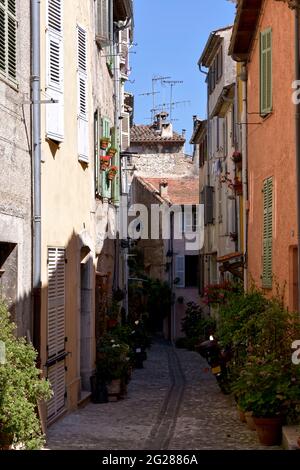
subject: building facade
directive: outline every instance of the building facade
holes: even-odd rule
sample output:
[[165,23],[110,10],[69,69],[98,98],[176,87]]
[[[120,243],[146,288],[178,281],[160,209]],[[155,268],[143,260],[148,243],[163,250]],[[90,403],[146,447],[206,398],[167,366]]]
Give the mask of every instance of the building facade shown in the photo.
[[[230,51],[233,58],[241,63],[245,68],[246,92],[244,99],[247,103],[247,113],[248,117],[247,132],[248,188],[249,198],[247,264],[249,282],[253,281],[260,288],[264,289],[267,294],[275,294],[279,285],[284,291],[285,302],[292,310],[298,307],[297,288],[297,263],[296,164],[295,107],[292,98],[292,84],[296,76],[294,62],[295,33],[294,28],[294,14],[285,2],[276,2],[272,0],[256,1],[251,12],[247,7],[247,2],[242,1],[238,4]],[[250,25],[246,35],[243,31],[246,21]]]
[[[116,240],[106,238],[108,221],[113,231],[116,226],[116,208],[119,202],[120,184],[120,151],[121,135],[120,118],[122,110],[123,81],[120,73],[125,73],[121,66],[125,41],[121,42],[122,35],[130,26],[132,18],[132,2],[128,0],[103,0],[95,1],[77,0],[70,5],[67,0],[44,0],[41,5],[41,72],[42,94],[47,102],[42,111],[42,294],[41,321],[41,355],[45,373],[52,385],[55,394],[47,406],[47,418],[49,424],[67,410],[76,408],[78,404],[88,396],[90,388],[90,378],[95,368],[97,325],[101,314],[105,321],[105,311],[101,305],[108,300],[101,297],[103,278],[107,286],[107,297],[118,280],[117,253]],[[103,148],[103,139],[107,140],[113,156],[106,158],[108,164],[104,169],[102,164],[108,151]],[[115,169],[113,178],[108,177],[111,166]]]
[[0,4],[0,29],[1,33],[0,56],[0,157],[1,161],[0,170],[0,295],[7,303],[13,319],[17,325],[17,334],[32,339],[32,331],[31,296],[32,282],[32,199],[31,180],[32,176],[31,155],[31,117],[30,110],[31,82],[30,78],[31,74],[30,66],[31,60],[30,37],[30,1],[14,1],[2,0]]

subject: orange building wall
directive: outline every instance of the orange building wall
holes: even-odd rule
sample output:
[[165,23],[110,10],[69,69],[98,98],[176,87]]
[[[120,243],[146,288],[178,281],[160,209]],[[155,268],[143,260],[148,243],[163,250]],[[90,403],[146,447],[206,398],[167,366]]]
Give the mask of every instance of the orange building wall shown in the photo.
[[263,220],[263,180],[268,177],[273,176],[274,180],[273,239],[273,271],[274,275],[273,292],[277,280],[282,288],[287,283],[285,294],[286,303],[293,309],[295,305],[295,289],[293,275],[294,271],[291,253],[291,247],[297,244],[296,195],[295,129],[294,106],[292,102],[292,83],[294,79],[294,15],[286,4],[269,0],[265,1],[248,68],[248,113],[259,113],[259,72],[260,68],[259,53],[260,48],[259,39],[259,32],[271,27],[273,40],[273,113],[263,120],[258,114],[249,114],[248,141],[249,199],[250,205],[248,239],[248,259],[249,277],[254,279],[257,286],[262,287],[262,266]]

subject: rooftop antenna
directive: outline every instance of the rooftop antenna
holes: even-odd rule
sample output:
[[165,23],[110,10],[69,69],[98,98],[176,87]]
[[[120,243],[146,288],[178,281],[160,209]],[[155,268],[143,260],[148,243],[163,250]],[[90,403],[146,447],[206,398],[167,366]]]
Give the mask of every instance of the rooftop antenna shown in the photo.
[[173,108],[172,104],[173,96],[173,88],[178,84],[183,84],[183,81],[177,80],[163,80],[161,83],[170,85],[170,121],[172,121],[172,112]]
[[[155,86],[156,82],[160,81],[162,84],[162,81],[167,80],[172,78],[169,76],[153,76],[152,81],[152,86],[153,106],[153,110],[154,110],[156,105],[155,104],[155,94],[156,94],[155,90]],[[152,118],[154,122],[154,116],[152,113]]]

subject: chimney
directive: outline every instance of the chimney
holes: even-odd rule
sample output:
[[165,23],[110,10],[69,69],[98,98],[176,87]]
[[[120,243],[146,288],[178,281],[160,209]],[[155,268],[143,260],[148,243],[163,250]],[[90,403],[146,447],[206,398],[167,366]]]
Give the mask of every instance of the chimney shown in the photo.
[[186,129],[182,129],[182,137],[185,138],[186,136]]
[[159,186],[159,192],[161,197],[167,197],[168,195],[168,181],[165,179],[164,179],[160,181]]

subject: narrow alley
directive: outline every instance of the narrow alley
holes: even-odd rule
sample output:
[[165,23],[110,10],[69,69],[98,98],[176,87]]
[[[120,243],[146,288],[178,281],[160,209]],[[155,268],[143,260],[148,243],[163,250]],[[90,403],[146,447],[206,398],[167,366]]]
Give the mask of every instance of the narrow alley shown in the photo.
[[[231,397],[226,396],[221,393],[213,376],[206,369],[207,363],[198,353],[174,348],[164,342],[155,342],[148,353],[148,359],[144,364],[144,369],[136,369],[128,389],[128,394],[126,398],[115,403],[97,404],[90,404],[66,416],[48,429],[47,449],[56,450],[214,450],[220,449],[239,450],[266,449],[258,443],[256,434],[239,421],[236,409]],[[269,447],[269,449],[279,449],[279,447]]]

